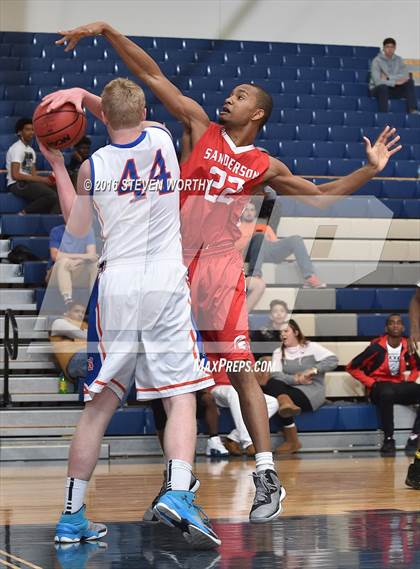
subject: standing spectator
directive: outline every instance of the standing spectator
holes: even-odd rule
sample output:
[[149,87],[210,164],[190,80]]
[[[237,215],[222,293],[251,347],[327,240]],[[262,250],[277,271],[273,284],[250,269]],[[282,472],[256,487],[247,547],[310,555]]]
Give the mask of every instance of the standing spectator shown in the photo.
[[79,170],[82,163],[90,157],[91,144],[91,140],[88,136],[83,136],[78,143],[74,146],[74,150],[71,156],[68,168],[69,173],[73,183],[76,187],[77,181],[77,175]]
[[65,376],[71,381],[77,384],[80,379],[84,381],[87,375],[87,324],[84,320],[86,307],[77,303],[70,304],[67,310],[62,317],[55,320],[52,325],[50,339],[57,362]]
[[369,87],[372,95],[378,98],[379,112],[388,112],[388,102],[389,98],[406,98],[407,102],[407,113],[417,112],[417,104],[414,81],[410,76],[406,65],[401,57],[395,54],[396,46],[396,41],[392,38],[386,38],[383,42],[383,49],[373,60],[371,64],[370,79],[370,83]]
[[[413,355],[417,352],[418,344],[420,340],[420,280],[416,287],[416,291],[410,303],[409,309],[410,325],[410,351]],[[417,449],[414,461],[409,467],[406,479],[406,484],[415,489],[420,490],[420,435],[417,438]]]
[[[420,371],[420,361],[417,355],[409,353],[407,339],[403,337],[404,327],[401,316],[397,314],[391,314],[387,319],[385,328],[386,334],[373,340],[369,346],[349,363],[346,369],[354,377],[366,386],[370,392],[370,399],[379,409],[384,436],[384,440],[381,449],[381,456],[395,456],[396,450],[393,436],[394,430],[394,417],[393,408],[394,404],[409,405],[420,403],[420,385],[415,383]],[[412,432],[417,435],[420,433],[420,415],[419,412]]]
[[52,229],[50,233],[50,266],[46,278],[47,283],[54,286],[58,286],[60,292],[66,305],[72,303],[73,287],[76,286],[90,287],[89,290],[92,290],[97,274],[97,263],[98,257],[96,253],[96,245],[92,228],[85,237],[77,238],[67,232],[64,224]]
[[[263,262],[279,263],[288,257],[293,254],[305,280],[304,288],[325,288],[326,284],[322,282],[315,273],[314,267],[301,236],[297,235],[279,239],[275,234],[272,228],[265,224],[256,224],[257,218],[256,206],[250,201],[243,211],[239,228],[240,228],[242,235],[235,243],[235,247],[244,254],[246,252],[245,260],[249,262],[248,274],[254,278],[262,278],[262,266]],[[249,243],[248,252],[245,251]]]
[[263,392],[268,395],[277,398],[279,409],[278,413],[283,420],[285,442],[275,450],[279,453],[293,453],[298,451],[301,447],[293,417],[303,412],[315,411],[325,403],[325,373],[334,370],[338,364],[337,356],[321,345],[315,342],[311,342],[306,339],[296,321],[291,319],[284,325],[281,333],[282,339],[282,345],[275,350],[272,357],[272,371],[266,384],[262,386]]
[[22,198],[28,202],[20,214],[48,213],[60,213],[59,199],[55,188],[55,184],[52,177],[47,177],[38,175],[36,169],[36,154],[31,145],[34,131],[31,118],[21,118],[16,122],[15,131],[19,138],[8,150],[6,155],[7,185],[8,190],[18,197]]

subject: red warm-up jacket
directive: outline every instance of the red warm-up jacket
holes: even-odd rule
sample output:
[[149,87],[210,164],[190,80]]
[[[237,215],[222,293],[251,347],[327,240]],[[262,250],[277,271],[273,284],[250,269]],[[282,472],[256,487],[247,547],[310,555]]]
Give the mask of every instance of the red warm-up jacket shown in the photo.
[[373,340],[369,346],[360,354],[353,359],[346,367],[346,371],[362,383],[370,390],[376,381],[399,383],[405,381],[403,373],[410,370],[410,374],[407,380],[414,382],[420,374],[420,360],[417,354],[409,354],[408,349],[407,338],[402,338],[402,347],[400,359],[400,366],[399,375],[395,376],[391,375],[388,362],[387,341],[387,336],[385,335]]

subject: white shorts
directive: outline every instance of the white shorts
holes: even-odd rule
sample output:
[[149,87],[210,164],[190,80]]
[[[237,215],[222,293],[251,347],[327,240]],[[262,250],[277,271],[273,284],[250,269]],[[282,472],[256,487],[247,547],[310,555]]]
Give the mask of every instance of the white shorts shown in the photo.
[[147,400],[172,396],[204,389],[214,384],[213,378],[199,367],[200,353],[196,331],[192,319],[189,292],[185,267],[178,261],[161,260],[139,264],[109,264],[100,272],[91,297],[88,334],[88,375],[84,390],[85,401],[91,400],[95,393],[100,393],[107,385],[122,401],[135,381],[137,400]]

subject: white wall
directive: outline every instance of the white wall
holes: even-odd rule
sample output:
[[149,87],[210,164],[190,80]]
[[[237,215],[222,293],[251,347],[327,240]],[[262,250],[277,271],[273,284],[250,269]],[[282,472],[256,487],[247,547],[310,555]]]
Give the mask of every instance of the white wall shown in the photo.
[[57,31],[101,19],[109,22],[126,34],[143,35],[243,39],[361,45],[380,45],[385,36],[394,36],[398,43],[398,53],[404,57],[420,58],[420,0],[0,0],[0,29],[22,31]]

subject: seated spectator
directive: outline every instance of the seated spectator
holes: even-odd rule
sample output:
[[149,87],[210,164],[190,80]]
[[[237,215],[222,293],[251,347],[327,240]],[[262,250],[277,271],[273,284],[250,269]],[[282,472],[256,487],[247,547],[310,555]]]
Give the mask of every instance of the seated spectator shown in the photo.
[[253,352],[257,358],[265,357],[270,360],[273,352],[281,341],[281,331],[285,322],[289,319],[289,309],[287,303],[281,300],[275,299],[270,302],[270,313],[269,315],[270,323],[251,333],[251,337],[253,345]]
[[68,232],[63,224],[52,229],[49,236],[50,242],[50,258],[49,267],[46,277],[46,281],[49,285],[58,286],[60,292],[66,305],[72,303],[73,286],[88,287],[92,290],[97,274],[97,264],[98,258],[93,230],[91,229],[85,237],[79,238],[74,237]]
[[372,95],[378,99],[379,112],[388,112],[388,102],[389,98],[405,98],[407,101],[407,113],[418,112],[414,80],[410,76],[406,65],[401,57],[395,54],[396,46],[396,41],[392,38],[386,38],[383,42],[383,50],[373,60],[371,64],[370,79],[369,87]]
[[[420,385],[416,383],[420,370],[420,361],[417,354],[409,354],[407,338],[403,337],[404,327],[400,314],[391,314],[387,319],[385,328],[386,334],[373,340],[367,348],[350,362],[346,369],[351,375],[365,385],[368,389],[371,401],[378,407],[384,434],[384,439],[381,451],[381,456],[395,456],[396,451],[394,437],[394,417],[393,408],[394,404],[411,405],[420,403]],[[414,437],[416,440],[420,432],[420,410],[413,428]],[[408,446],[413,443],[407,442]]]
[[314,267],[301,236],[296,235],[284,238],[277,238],[272,228],[265,224],[256,224],[257,218],[256,206],[250,201],[243,211],[239,228],[241,231],[242,235],[235,243],[236,248],[244,254],[246,253],[245,260],[249,262],[248,274],[254,278],[262,278],[262,266],[263,262],[279,263],[288,257],[293,254],[305,280],[304,288],[325,288],[326,284],[322,282],[315,273]]
[[271,373],[266,375],[267,382],[261,386],[264,393],[278,399],[279,413],[283,420],[285,442],[275,450],[279,453],[296,453],[301,447],[293,417],[303,412],[315,411],[325,403],[325,373],[334,370],[338,364],[338,358],[331,352],[320,344],[307,340],[295,320],[291,319],[284,325],[281,333],[282,339],[282,345],[275,350],[272,357],[272,368]]
[[76,186],[77,182],[77,175],[79,170],[82,163],[90,157],[91,140],[88,136],[83,136],[78,143],[74,146],[74,150],[71,156],[70,161],[68,167],[69,174],[74,185]]
[[14,195],[27,201],[27,204],[20,214],[53,213],[60,213],[60,208],[58,196],[55,187],[55,183],[52,177],[41,176],[37,174],[36,167],[36,154],[31,145],[31,141],[34,135],[32,119],[28,118],[22,118],[17,121],[15,131],[19,138],[8,150],[6,155],[7,185],[8,191],[12,192]]
[[57,362],[65,376],[73,383],[77,386],[78,380],[85,380],[87,373],[87,324],[84,320],[86,307],[80,304],[74,303],[69,305],[67,310],[62,317],[56,319],[53,323],[51,329],[50,339]]
[[[215,386],[211,388],[211,392],[217,405],[221,407],[229,408],[236,428],[227,435],[224,444],[231,455],[240,456],[244,453],[249,457],[255,456],[255,449],[248,431],[243,420],[238,393],[231,384],[227,372],[223,369],[213,372]],[[265,395],[268,414],[271,418],[278,410],[278,404],[276,398]]]

